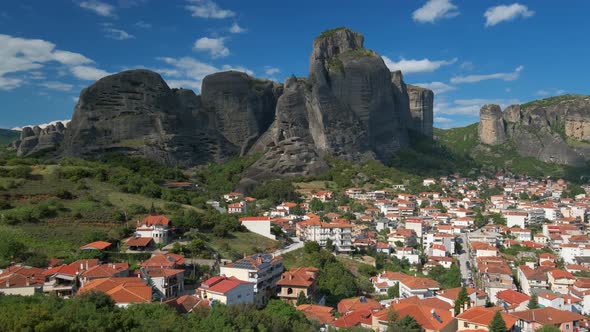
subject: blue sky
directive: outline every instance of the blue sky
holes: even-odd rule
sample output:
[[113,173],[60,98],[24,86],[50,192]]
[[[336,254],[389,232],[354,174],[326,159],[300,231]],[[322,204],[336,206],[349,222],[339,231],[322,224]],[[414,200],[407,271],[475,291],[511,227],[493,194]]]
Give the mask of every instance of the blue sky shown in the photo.
[[172,87],[190,88],[198,92],[203,76],[217,71],[234,69],[246,71],[252,75],[282,81],[292,74],[306,77],[313,38],[325,29],[346,26],[365,35],[365,46],[382,55],[390,69],[403,69],[406,82],[424,85],[435,90],[435,126],[446,128],[477,122],[480,105],[491,102],[507,105],[565,93],[587,94],[590,74],[590,25],[587,20],[590,2],[572,0],[567,7],[561,1],[543,0],[513,2],[486,0],[365,0],[360,7],[357,2],[337,0],[308,1],[236,0],[84,0],[26,1],[3,1],[0,11],[0,129],[70,119],[80,90],[104,75],[132,68],[147,68],[159,71]]

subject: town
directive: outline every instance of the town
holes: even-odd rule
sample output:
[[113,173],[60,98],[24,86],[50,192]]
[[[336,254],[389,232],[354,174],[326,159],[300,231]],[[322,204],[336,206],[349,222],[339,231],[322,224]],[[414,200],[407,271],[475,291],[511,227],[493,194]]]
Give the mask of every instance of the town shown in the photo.
[[[250,305],[262,310],[270,301],[280,300],[293,306],[321,330],[351,329],[384,331],[396,324],[400,330],[447,331],[534,331],[545,326],[554,326],[560,331],[587,331],[590,311],[590,240],[587,227],[590,208],[590,186],[579,186],[561,179],[520,177],[499,173],[494,177],[465,178],[458,175],[422,179],[421,185],[410,188],[406,182],[376,190],[369,187],[356,187],[334,192],[318,181],[309,187],[297,189],[302,198],[297,202],[286,201],[266,209],[260,207],[257,199],[238,192],[230,192],[209,200],[206,204],[226,215],[237,215],[243,229],[283,244],[274,251],[256,253],[231,260],[217,254],[195,255],[204,245],[188,241],[176,231],[175,220],[153,211],[135,222],[133,236],[116,244],[101,240],[86,244],[79,249],[89,257],[70,262],[50,257],[45,268],[14,264],[0,270],[0,294],[29,296],[43,294],[71,299],[92,292],[106,293],[120,308],[144,302],[173,307],[180,314],[189,314],[221,304],[229,306]],[[189,182],[171,182],[164,185],[189,191],[195,186]],[[120,259],[125,253],[138,254],[144,259],[136,263]],[[346,273],[359,280],[351,287],[347,287]]]

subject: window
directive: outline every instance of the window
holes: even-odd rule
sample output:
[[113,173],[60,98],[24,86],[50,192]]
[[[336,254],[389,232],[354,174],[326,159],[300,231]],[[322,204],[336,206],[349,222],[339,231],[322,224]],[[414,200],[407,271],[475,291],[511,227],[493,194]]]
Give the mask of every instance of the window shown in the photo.
[[293,289],[292,288],[288,288],[287,290],[287,294],[289,294],[289,295],[293,293]]
[[570,324],[566,324],[566,330],[569,330],[570,328]]

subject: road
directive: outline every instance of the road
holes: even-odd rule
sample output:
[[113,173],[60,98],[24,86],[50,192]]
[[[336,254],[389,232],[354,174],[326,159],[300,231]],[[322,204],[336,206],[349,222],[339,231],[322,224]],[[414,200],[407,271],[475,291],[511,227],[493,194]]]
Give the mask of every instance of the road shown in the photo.
[[279,256],[289,252],[302,248],[303,248],[304,244],[304,242],[300,240],[300,239],[296,237],[292,237],[293,243],[286,247],[282,249],[276,250],[272,255]]
[[467,233],[461,233],[460,237],[462,242],[461,244],[463,248],[463,251],[458,257],[462,278],[465,282],[467,286],[470,272],[469,266],[468,268],[467,264],[470,259],[468,243],[467,238]]

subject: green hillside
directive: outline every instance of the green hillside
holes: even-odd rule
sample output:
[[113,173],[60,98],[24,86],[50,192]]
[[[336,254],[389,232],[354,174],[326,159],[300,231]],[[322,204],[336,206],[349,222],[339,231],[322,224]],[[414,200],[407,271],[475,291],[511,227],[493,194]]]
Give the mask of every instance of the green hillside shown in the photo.
[[472,159],[482,170],[496,171],[500,170],[513,172],[520,175],[564,177],[573,181],[579,181],[581,176],[589,174],[590,170],[588,167],[578,168],[551,163],[542,162],[532,157],[523,157],[517,154],[516,149],[513,142],[509,141],[500,146],[492,146],[480,145],[478,134],[478,122],[464,127],[448,129],[435,129],[434,133],[436,142],[437,141],[448,150],[453,152],[460,156]]
[[5,146],[9,144],[20,137],[20,132],[12,130],[6,129],[0,129],[0,146]]

